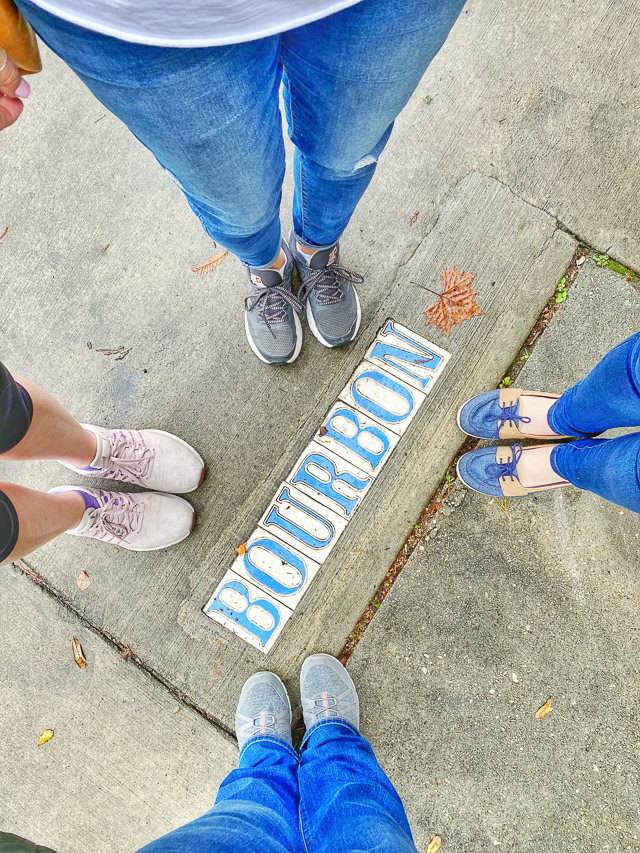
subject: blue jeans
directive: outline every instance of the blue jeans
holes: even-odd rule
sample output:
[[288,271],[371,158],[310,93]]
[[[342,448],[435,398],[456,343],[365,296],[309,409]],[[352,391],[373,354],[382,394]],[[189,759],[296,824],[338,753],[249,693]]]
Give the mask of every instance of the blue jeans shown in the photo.
[[208,234],[250,265],[267,265],[276,257],[280,246],[280,203],[285,161],[278,93],[283,77],[288,130],[295,147],[293,220],[296,234],[305,244],[325,246],[339,239],[374,173],[379,156],[388,141],[394,122],[454,23],[465,0],[367,0],[311,24],[275,36],[231,46],[191,49],[152,47],[130,43],[95,33],[64,21],[23,0],[17,2],[43,41],[76,72],[107,109],[116,114],[174,177]]
[[640,332],[624,341],[608,353],[585,378],[564,393],[549,411],[548,422],[555,431],[563,435],[590,436],[555,447],[551,456],[551,464],[556,473],[576,486],[593,492],[612,502],[640,513],[640,433],[633,433],[612,439],[601,439],[589,437],[606,430],[619,427],[640,426]]
[[304,738],[299,755],[281,739],[260,735],[247,742],[240,754],[238,769],[231,772],[220,787],[214,807],[201,817],[144,847],[140,853],[308,853],[417,853],[402,803],[391,783],[380,767],[368,742],[346,721],[324,720],[312,727]]

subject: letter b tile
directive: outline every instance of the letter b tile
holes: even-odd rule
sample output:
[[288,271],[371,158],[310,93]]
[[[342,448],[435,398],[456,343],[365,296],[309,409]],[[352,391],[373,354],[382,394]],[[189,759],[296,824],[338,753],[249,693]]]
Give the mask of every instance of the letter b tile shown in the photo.
[[267,595],[255,585],[237,576],[233,571],[228,570],[204,609],[205,615],[217,622],[253,646],[266,653],[270,650],[292,613],[290,609]]
[[399,436],[387,427],[369,417],[363,412],[343,403],[336,403],[324,419],[320,428],[314,437],[314,441],[335,453],[373,477],[377,475],[391,455],[399,440]]

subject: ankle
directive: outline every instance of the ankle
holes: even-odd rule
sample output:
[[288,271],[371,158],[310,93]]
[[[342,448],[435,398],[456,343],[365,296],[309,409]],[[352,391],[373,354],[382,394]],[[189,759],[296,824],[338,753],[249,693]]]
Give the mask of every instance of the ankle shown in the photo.
[[60,529],[61,533],[78,526],[82,520],[86,509],[86,503],[79,487],[78,491],[72,490],[51,495],[55,501],[56,509],[59,517]]

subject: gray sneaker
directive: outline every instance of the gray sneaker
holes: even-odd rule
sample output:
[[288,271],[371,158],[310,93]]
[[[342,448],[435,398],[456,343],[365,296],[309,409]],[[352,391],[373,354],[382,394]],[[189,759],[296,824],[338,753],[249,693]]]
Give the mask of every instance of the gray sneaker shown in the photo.
[[267,735],[280,738],[291,745],[291,728],[292,718],[290,701],[284,684],[275,674],[268,672],[259,672],[250,677],[243,686],[237,708],[235,721],[237,738],[240,750],[249,739],[258,735]]
[[291,276],[293,268],[293,259],[288,246],[283,239],[282,246],[287,259],[285,267],[282,273],[272,269],[248,268],[251,285],[251,294],[245,298],[245,330],[251,348],[256,356],[265,363],[276,365],[292,363],[300,353],[302,342],[302,329],[298,314],[304,309],[301,303],[293,294],[291,288]]
[[359,702],[355,686],[349,674],[336,658],[326,654],[316,654],[306,659],[302,666],[300,678],[301,701],[306,729],[308,730],[319,721],[332,718],[346,720],[359,730]]
[[306,314],[310,329],[318,341],[326,347],[340,347],[354,340],[358,332],[361,319],[361,308],[354,284],[361,284],[364,280],[361,276],[339,265],[339,243],[319,248],[312,256],[306,256],[298,250],[295,234],[291,232],[290,245],[302,283],[297,295],[301,302],[306,303]]

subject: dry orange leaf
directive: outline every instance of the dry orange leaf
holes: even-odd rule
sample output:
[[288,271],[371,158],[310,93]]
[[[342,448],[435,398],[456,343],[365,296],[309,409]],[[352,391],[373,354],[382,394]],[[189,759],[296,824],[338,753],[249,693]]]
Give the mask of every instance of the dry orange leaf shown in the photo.
[[419,215],[419,211],[415,211],[410,218],[409,223],[410,226],[413,226],[417,220]]
[[198,264],[192,268],[193,272],[199,275],[209,273],[217,268],[228,254],[228,250],[224,250],[223,252],[204,261]]
[[[445,335],[449,335],[453,325],[460,324],[466,319],[485,314],[478,305],[475,298],[477,293],[472,290],[472,284],[476,274],[472,272],[458,271],[455,266],[450,269],[444,270],[442,274],[443,286],[437,302],[423,312],[427,318],[427,325],[434,324],[443,331]],[[422,285],[418,285],[425,289],[430,290]]]
[[543,705],[539,707],[535,714],[535,719],[541,719],[547,716],[551,709],[551,696]]
[[86,666],[87,661],[82,647],[80,643],[77,638],[73,637],[72,640],[72,644],[74,659],[79,668],[82,669]]
[[87,572],[83,570],[78,576],[76,581],[77,587],[81,590],[86,590],[89,585],[89,577]]
[[247,550],[247,543],[245,542],[239,546],[234,549],[239,556],[241,556],[245,554]]
[[439,835],[435,835],[431,840],[427,846],[426,853],[434,853],[440,849],[442,841],[441,837]]
[[43,731],[39,739],[37,746],[39,746],[47,742],[52,739],[54,735],[54,731],[50,729],[46,729],[48,730]]

